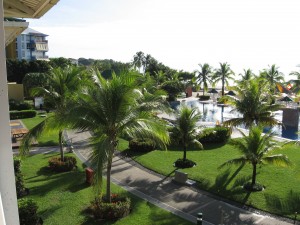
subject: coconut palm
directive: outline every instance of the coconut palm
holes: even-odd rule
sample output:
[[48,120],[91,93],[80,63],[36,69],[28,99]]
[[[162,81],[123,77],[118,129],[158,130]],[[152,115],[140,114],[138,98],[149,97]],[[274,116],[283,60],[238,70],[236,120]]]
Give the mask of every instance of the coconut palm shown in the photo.
[[268,69],[264,69],[263,72],[261,72],[260,76],[264,78],[269,82],[270,88],[272,91],[274,93],[276,89],[276,83],[279,83],[284,81],[284,74],[278,70],[279,68],[274,64],[270,66],[269,67]]
[[134,67],[139,69],[139,73],[140,71],[142,66],[143,67],[145,63],[145,56],[143,52],[141,51],[137,52],[133,57],[133,61],[132,63]]
[[255,75],[252,71],[251,69],[244,69],[244,73],[242,74],[243,73],[238,74],[241,76],[241,80],[238,82],[242,84],[249,81],[250,80],[255,77]]
[[186,106],[181,106],[178,112],[175,124],[175,126],[173,129],[172,134],[174,138],[174,141],[183,146],[183,161],[187,161],[187,148],[192,145],[196,146],[201,149],[203,148],[201,143],[197,140],[197,133],[198,135],[197,128],[198,130],[197,122],[201,119],[201,115],[197,108],[190,108]]
[[199,65],[201,69],[195,71],[196,73],[196,80],[199,84],[199,85],[203,84],[203,95],[204,97],[204,92],[207,91],[208,87],[208,84],[211,83],[212,72],[212,68],[209,64],[205,63],[206,64],[199,64]]
[[91,161],[95,169],[94,183],[98,194],[100,193],[102,182],[102,177],[103,167],[106,163],[106,174],[107,179],[106,194],[107,201],[111,203],[111,196],[110,179],[112,164],[112,160],[115,152],[118,146],[118,138],[125,136],[143,138],[150,138],[159,147],[164,148],[169,139],[168,133],[165,126],[161,122],[155,115],[154,110],[159,110],[162,104],[156,104],[152,101],[145,101],[144,95],[137,88],[137,76],[130,72],[124,73],[117,77],[114,73],[111,80],[106,80],[98,73],[95,74],[96,82],[83,93],[79,96],[78,101],[72,108],[70,117],[77,119],[74,127],[81,129],[92,131],[94,135],[91,139],[91,146],[94,148],[91,156]]
[[278,166],[287,166],[291,164],[287,156],[282,154],[270,155],[270,152],[274,150],[281,148],[277,143],[272,141],[273,133],[268,133],[262,136],[262,128],[258,126],[252,126],[247,137],[241,130],[240,132],[243,136],[242,138],[232,139],[228,143],[233,146],[239,150],[242,154],[242,156],[228,161],[221,165],[220,168],[226,165],[230,165],[235,164],[239,165],[249,163],[252,165],[252,174],[251,187],[253,187],[256,183],[257,167],[258,165],[271,164]]
[[234,118],[230,119],[224,122],[224,126],[232,126],[245,125],[247,128],[253,125],[257,125],[261,124],[270,126],[277,125],[279,122],[273,117],[272,112],[280,109],[280,105],[276,104],[271,104],[271,101],[265,81],[258,78],[256,79],[252,79],[240,86],[237,86],[233,88],[237,94],[237,97],[227,96],[231,99],[230,103],[234,106],[233,112],[238,112],[242,117]]
[[221,81],[222,87],[222,96],[224,96],[225,86],[225,85],[228,86],[228,81],[233,79],[232,75],[234,75],[234,73],[231,69],[229,64],[227,63],[220,63],[220,68],[217,69],[214,74],[212,78],[215,84],[216,83],[220,81]]
[[38,87],[31,89],[31,94],[34,96],[40,96],[44,97],[44,101],[48,106],[52,108],[52,113],[48,115],[46,119],[42,122],[30,130],[22,140],[20,151],[22,154],[26,154],[29,150],[30,145],[32,141],[38,138],[42,133],[47,132],[53,130],[58,130],[58,135],[60,151],[61,161],[65,160],[64,159],[63,144],[63,138],[62,134],[64,129],[67,125],[68,106],[68,102],[75,98],[77,92],[84,83],[85,76],[85,72],[83,68],[71,66],[72,67],[60,68],[56,68],[51,71],[48,77],[48,88],[44,87]]

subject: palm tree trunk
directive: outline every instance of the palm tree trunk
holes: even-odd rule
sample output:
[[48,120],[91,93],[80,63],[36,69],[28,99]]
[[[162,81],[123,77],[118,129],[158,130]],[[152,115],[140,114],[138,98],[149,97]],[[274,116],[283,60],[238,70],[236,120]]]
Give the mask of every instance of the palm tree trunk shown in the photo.
[[184,150],[183,159],[185,162],[186,158],[186,152],[187,148],[188,147],[184,146]]
[[252,164],[253,168],[252,179],[251,185],[254,186],[256,182],[256,170],[257,164],[255,163]]
[[62,130],[60,130],[59,133],[59,141],[60,155],[61,161],[64,161],[64,156],[63,145],[62,134]]
[[108,203],[111,203],[111,184],[110,186],[111,178],[111,171],[112,163],[112,159],[109,159],[107,165],[107,173],[106,175],[107,179],[106,183],[107,181],[106,186],[106,199]]
[[223,76],[222,81],[222,96],[224,96],[225,92],[224,94],[225,81]]
[[203,97],[204,95],[204,91],[205,93],[204,89],[205,89],[203,84]]

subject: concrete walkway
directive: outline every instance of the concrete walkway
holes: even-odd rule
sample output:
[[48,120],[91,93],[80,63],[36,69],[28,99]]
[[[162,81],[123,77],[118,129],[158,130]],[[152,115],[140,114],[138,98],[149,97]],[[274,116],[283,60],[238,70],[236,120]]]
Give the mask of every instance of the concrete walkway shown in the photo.
[[[212,195],[203,191],[187,186],[174,183],[171,178],[161,176],[138,165],[129,158],[123,158],[120,156],[115,156],[113,160],[112,177],[112,182],[122,187],[132,193],[142,198],[183,218],[196,224],[197,213],[203,213],[203,225],[250,225],[254,224],[261,225],[285,225],[292,224],[273,217],[260,214],[259,212],[255,213],[251,210],[243,209],[227,203]],[[89,165],[88,160],[91,150],[88,144],[89,132],[80,132],[68,131],[68,137],[72,140],[75,154],[84,162]]]

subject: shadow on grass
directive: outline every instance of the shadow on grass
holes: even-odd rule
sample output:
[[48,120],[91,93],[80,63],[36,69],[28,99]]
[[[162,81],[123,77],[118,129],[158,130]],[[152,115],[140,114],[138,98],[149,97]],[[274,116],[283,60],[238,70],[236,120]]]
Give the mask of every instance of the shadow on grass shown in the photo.
[[56,141],[50,140],[52,141],[39,141],[38,146],[41,147],[56,146],[58,145],[58,142]]
[[[266,194],[265,195],[266,202],[269,209],[274,212],[278,214],[290,215],[294,215],[296,211],[297,212],[299,213],[300,205],[300,192],[296,192],[292,190],[290,190],[288,194],[283,198],[278,198],[276,195]],[[298,220],[300,219],[299,217]]]
[[203,146],[204,150],[215,150],[222,147],[227,144],[227,142],[224,142],[220,143],[203,143]]

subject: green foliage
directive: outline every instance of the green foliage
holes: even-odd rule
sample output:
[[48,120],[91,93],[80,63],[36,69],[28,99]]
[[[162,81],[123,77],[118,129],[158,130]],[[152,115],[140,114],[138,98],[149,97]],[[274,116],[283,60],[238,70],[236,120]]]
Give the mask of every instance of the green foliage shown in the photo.
[[49,84],[48,78],[49,74],[45,73],[27,73],[24,78],[23,81],[25,95],[27,98],[30,94],[30,89],[36,87],[43,87],[47,88]]
[[168,93],[169,97],[169,101],[175,100],[174,99],[179,93],[183,92],[184,88],[184,84],[179,81],[175,80],[171,80],[164,82],[161,87],[164,90]]
[[208,95],[200,95],[199,98],[200,101],[205,101],[210,99],[210,96]]
[[7,78],[9,82],[17,82],[18,84],[22,84],[23,79],[27,73],[46,73],[50,71],[50,67],[47,61],[40,60],[32,61],[21,60],[21,61],[13,59],[7,59],[6,63],[7,67]]
[[52,68],[56,68],[58,67],[63,68],[67,68],[65,67],[71,66],[73,65],[70,59],[64,58],[65,57],[60,57],[58,58],[51,58],[49,59],[49,63]]
[[100,198],[95,199],[92,203],[91,207],[90,207],[93,213],[93,214],[96,219],[104,219],[113,220],[122,218],[128,215],[129,215],[131,207],[131,200],[127,197],[117,197],[112,194],[111,201],[110,203],[104,201]]
[[16,100],[12,99],[10,99],[9,102],[9,110],[11,111],[15,111],[28,110],[33,109],[33,105],[27,102],[20,102]]
[[194,161],[187,159],[183,160],[185,159],[178,159],[174,162],[174,166],[178,168],[190,168],[196,166],[196,163]]
[[12,120],[16,119],[31,118],[35,117],[37,113],[35,110],[24,110],[22,111],[10,111],[10,119]]
[[19,217],[20,221],[20,225],[36,225],[39,219],[37,213],[38,207],[36,203],[31,199],[23,198],[18,200]]
[[223,95],[225,96],[222,96],[222,97],[218,99],[217,103],[220,104],[225,104],[225,105],[229,104],[230,100],[229,98],[231,97],[227,96]]
[[15,177],[15,181],[17,196],[19,198],[27,194],[26,191],[26,189],[24,185],[24,177],[21,171],[21,160],[18,158],[14,157],[14,165]]
[[54,157],[50,159],[49,158],[48,164],[49,162],[49,167],[52,171],[59,172],[65,172],[73,170],[76,166],[77,162],[76,158],[71,156],[65,156],[63,162],[60,157]]
[[224,96],[225,85],[229,86],[228,85],[229,80],[233,80],[232,74],[233,76],[234,74],[234,73],[231,69],[229,64],[227,63],[220,63],[220,68],[217,69],[212,77],[212,79],[214,82],[215,85],[217,82],[221,81],[222,87],[222,96]]
[[142,139],[136,138],[129,141],[129,146],[130,150],[140,152],[147,152],[151,151],[155,149],[155,143],[150,139],[146,139],[148,138]]
[[230,137],[230,129],[225,127],[215,127],[213,128],[207,128],[205,129],[199,134],[198,139],[201,143],[223,143],[227,141]]

